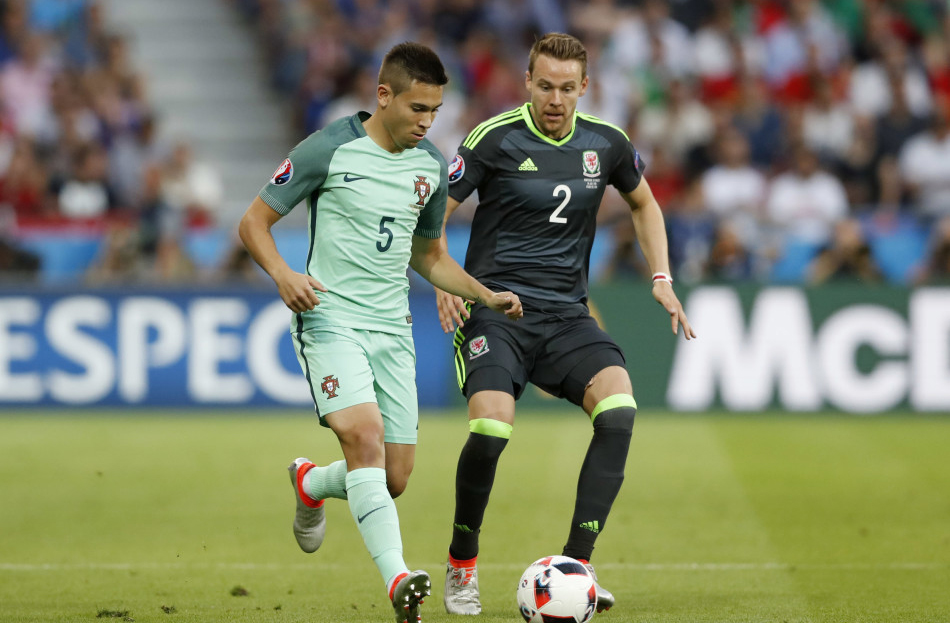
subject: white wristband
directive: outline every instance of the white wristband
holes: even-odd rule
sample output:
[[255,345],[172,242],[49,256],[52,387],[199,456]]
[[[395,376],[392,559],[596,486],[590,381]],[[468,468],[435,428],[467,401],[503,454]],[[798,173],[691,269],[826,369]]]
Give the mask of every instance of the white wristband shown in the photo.
[[652,277],[652,281],[654,284],[659,281],[666,281],[672,285],[673,281],[672,277],[668,274],[663,272],[655,272]]

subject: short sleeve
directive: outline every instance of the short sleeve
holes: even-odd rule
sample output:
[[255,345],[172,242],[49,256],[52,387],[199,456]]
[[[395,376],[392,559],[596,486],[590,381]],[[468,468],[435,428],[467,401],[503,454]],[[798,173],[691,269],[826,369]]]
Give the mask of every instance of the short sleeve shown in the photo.
[[608,183],[614,186],[622,193],[629,193],[638,187],[646,165],[633,145],[621,135],[618,144],[619,160],[610,175]]
[[459,147],[457,154],[448,167],[448,181],[449,187],[448,196],[460,203],[466,199],[482,182],[488,172],[488,168],[479,154],[463,145]]
[[441,235],[448,194],[448,177],[447,166],[440,154],[436,159],[440,166],[440,180],[437,188],[421,212],[413,235],[432,239],[439,238]]
[[324,132],[316,132],[305,139],[292,150],[289,155],[279,166],[269,181],[261,190],[259,195],[269,206],[282,215],[286,215],[298,204],[317,190],[326,179],[330,160],[336,146],[329,141]]

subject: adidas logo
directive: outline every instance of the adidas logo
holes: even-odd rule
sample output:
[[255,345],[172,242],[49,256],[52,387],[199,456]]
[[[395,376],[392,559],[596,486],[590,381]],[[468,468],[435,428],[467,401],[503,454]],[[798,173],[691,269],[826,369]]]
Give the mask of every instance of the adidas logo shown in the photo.
[[586,529],[594,533],[599,533],[599,522],[595,520],[594,521],[590,521],[579,524],[579,527]]
[[454,526],[458,531],[465,533],[472,533],[474,532],[470,527],[461,524],[455,523]]
[[529,157],[519,166],[518,171],[537,171],[539,170],[530,157]]

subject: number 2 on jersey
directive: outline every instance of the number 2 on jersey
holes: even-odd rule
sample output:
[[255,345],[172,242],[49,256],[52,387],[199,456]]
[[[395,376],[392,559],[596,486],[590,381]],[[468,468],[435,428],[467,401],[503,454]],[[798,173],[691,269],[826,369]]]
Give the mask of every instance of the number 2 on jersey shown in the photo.
[[379,252],[386,252],[390,247],[394,239],[393,231],[387,227],[387,223],[391,223],[395,222],[396,218],[386,216],[381,219],[379,226],[379,233],[387,236],[385,242],[379,241],[376,242],[376,247]]
[[555,187],[552,195],[556,197],[562,193],[565,195],[563,200],[553,212],[549,218],[549,222],[563,224],[567,224],[567,218],[559,215],[569,202],[571,198],[571,189],[566,185],[562,184]]

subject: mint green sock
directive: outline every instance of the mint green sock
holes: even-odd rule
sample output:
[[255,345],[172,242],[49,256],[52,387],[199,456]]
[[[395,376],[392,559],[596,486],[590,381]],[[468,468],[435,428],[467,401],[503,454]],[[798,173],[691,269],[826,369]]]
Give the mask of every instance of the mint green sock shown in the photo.
[[397,511],[386,484],[386,471],[381,468],[359,468],[346,474],[346,488],[351,512],[367,548],[385,582],[397,574],[408,569],[403,559],[402,544]]
[[314,499],[319,500],[327,498],[347,499],[346,482],[347,468],[345,460],[340,460],[326,466],[313,468],[304,475],[302,484],[305,492]]

